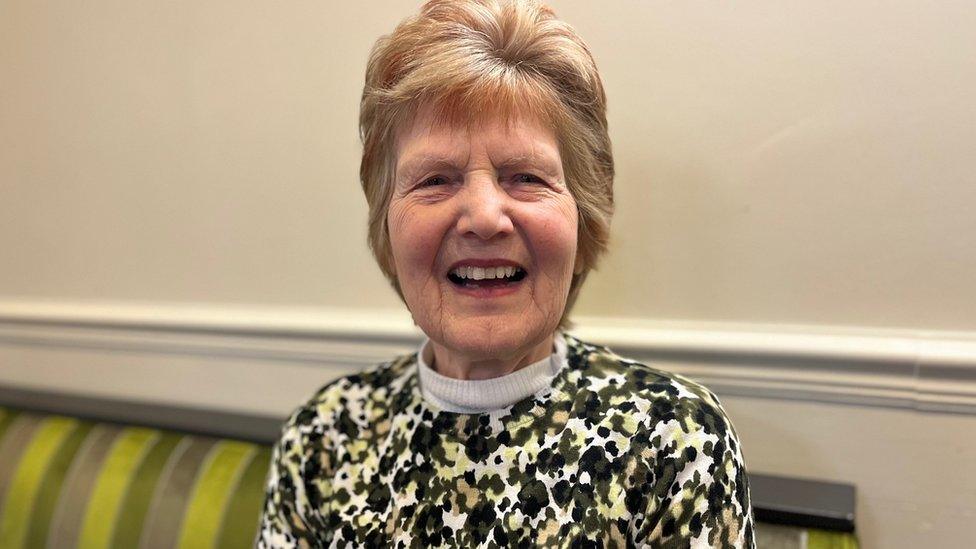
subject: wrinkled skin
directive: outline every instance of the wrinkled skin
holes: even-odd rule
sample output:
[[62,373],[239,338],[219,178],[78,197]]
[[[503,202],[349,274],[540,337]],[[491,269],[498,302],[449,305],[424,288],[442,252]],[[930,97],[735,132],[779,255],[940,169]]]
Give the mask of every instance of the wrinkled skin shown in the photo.
[[[484,379],[502,376],[550,354],[553,334],[563,313],[576,263],[578,214],[575,200],[567,188],[558,143],[551,130],[531,117],[516,117],[510,121],[491,116],[461,125],[441,124],[428,109],[421,109],[414,122],[398,134],[396,142],[396,176],[387,218],[396,275],[406,303],[417,325],[430,337],[434,351],[434,368],[444,375],[462,379]],[[455,262],[470,259],[505,259],[523,266],[528,274],[512,295],[483,298],[463,294],[446,276]]]

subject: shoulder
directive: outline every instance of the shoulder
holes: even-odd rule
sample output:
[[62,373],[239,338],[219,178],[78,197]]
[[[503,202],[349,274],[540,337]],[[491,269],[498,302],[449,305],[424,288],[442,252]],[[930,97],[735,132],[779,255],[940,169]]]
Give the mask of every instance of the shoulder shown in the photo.
[[341,377],[332,381],[318,389],[308,400],[293,411],[282,427],[282,442],[293,438],[297,442],[308,442],[309,435],[321,437],[331,431],[352,436],[362,421],[375,416],[376,409],[389,407],[395,395],[404,388],[405,384],[414,373],[413,367],[416,363],[416,354],[408,354],[370,368],[362,372]]
[[683,376],[652,367],[620,356],[606,348],[577,342],[577,369],[581,374],[578,382],[589,390],[586,400],[600,402],[602,412],[627,442],[628,453],[651,482],[632,487],[626,493],[626,506],[638,512],[634,536],[651,546],[752,547],[753,532],[748,480],[739,441],[731,422],[715,395],[704,386]]
[[715,394],[700,383],[678,374],[653,367],[638,361],[621,356],[606,347],[591,344],[567,337],[573,369],[579,372],[577,383],[581,389],[589,390],[608,412],[625,413],[644,428],[660,432],[668,429],[714,435],[720,438],[728,437],[731,426],[726,413]]

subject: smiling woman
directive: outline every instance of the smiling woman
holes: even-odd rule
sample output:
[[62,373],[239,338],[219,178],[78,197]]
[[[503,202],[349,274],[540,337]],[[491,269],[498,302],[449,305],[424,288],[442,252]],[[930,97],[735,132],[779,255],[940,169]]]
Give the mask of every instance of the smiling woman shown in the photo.
[[748,483],[737,438],[714,394],[694,382],[623,358],[565,334],[570,309],[588,273],[606,248],[613,201],[613,169],[603,88],[592,57],[579,36],[547,8],[531,0],[433,0],[376,44],[368,63],[360,120],[363,148],[361,181],[369,206],[369,242],[378,263],[428,338],[416,352],[325,386],[291,416],[274,451],[258,547],[357,546],[542,546],[753,547],[754,540]]

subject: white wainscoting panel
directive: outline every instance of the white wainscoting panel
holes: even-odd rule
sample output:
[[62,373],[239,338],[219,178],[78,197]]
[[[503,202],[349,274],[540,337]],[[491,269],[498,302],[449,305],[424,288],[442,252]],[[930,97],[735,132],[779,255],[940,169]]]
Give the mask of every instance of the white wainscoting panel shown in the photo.
[[[0,300],[0,386],[207,408],[281,417],[327,381],[414,349],[422,337],[405,311],[338,310],[301,308],[10,300]],[[935,412],[976,413],[976,338],[975,334],[831,327],[716,324],[580,317],[571,332],[588,341],[607,345],[619,354],[697,379],[721,395],[727,395],[917,409]]]

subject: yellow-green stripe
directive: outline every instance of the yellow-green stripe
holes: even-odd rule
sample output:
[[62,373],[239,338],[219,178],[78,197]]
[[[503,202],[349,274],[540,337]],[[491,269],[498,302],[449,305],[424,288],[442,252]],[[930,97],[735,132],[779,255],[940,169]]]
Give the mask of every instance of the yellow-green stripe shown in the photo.
[[117,549],[129,549],[138,547],[141,534],[146,521],[147,512],[163,470],[168,462],[173,456],[175,448],[184,435],[164,432],[159,440],[153,447],[135,473],[133,482],[126,495],[117,522],[116,530],[111,546]]
[[36,497],[48,466],[63,442],[79,424],[78,420],[62,417],[52,417],[44,420],[26,449],[15,472],[8,490],[4,507],[5,512],[0,523],[0,547],[9,548],[19,548],[24,546],[28,531]]
[[257,447],[253,444],[233,441],[222,441],[215,445],[203,466],[185,513],[178,548],[183,549],[208,549],[215,546],[227,503],[246,465],[257,451]]
[[858,549],[858,543],[856,537],[852,534],[814,529],[807,530],[807,549]]
[[55,509],[57,505],[70,466],[84,441],[93,428],[93,424],[89,422],[81,422],[79,426],[68,436],[57,452],[55,457],[49,465],[35,502],[35,508],[31,521],[26,541],[26,547],[35,548],[46,547],[47,539]]
[[242,475],[227,507],[216,547],[220,549],[234,549],[253,546],[256,537],[265,490],[264,483],[269,470],[271,449],[263,446],[253,457]]
[[130,484],[134,472],[151,446],[160,436],[159,431],[143,428],[126,428],[117,438],[102,466],[87,506],[78,543],[78,549],[108,549],[125,492]]

